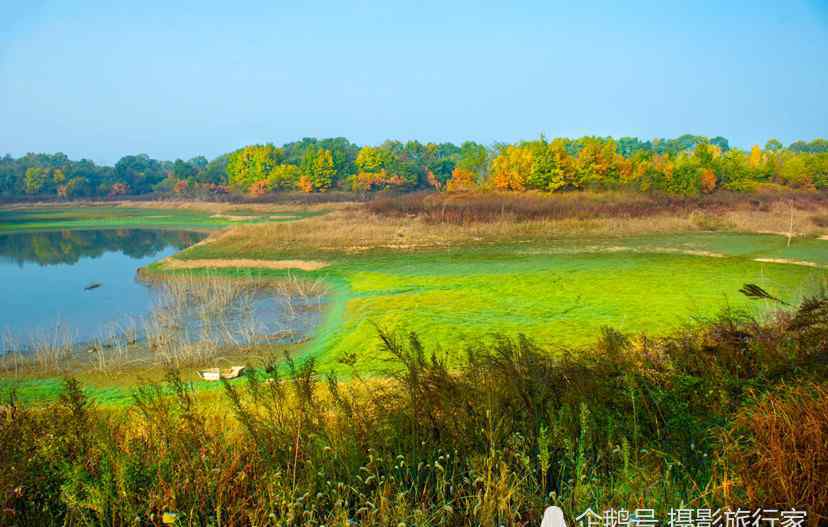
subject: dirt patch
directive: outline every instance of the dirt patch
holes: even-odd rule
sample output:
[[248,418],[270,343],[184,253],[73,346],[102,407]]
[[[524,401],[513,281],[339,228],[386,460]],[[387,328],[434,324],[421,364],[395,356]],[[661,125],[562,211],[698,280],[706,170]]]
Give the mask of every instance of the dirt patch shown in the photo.
[[244,259],[205,259],[183,260],[169,258],[163,261],[163,268],[172,270],[185,269],[208,268],[249,268],[272,269],[282,270],[287,269],[296,269],[306,271],[311,271],[320,269],[328,266],[328,262],[320,261],[296,260],[266,260]]
[[245,221],[259,219],[259,216],[242,215],[220,214],[213,214],[210,218],[225,219],[231,221]]
[[291,215],[271,215],[270,217],[271,219],[282,220],[296,220],[301,219],[301,216]]
[[828,241],[828,235],[822,235],[821,237],[820,235],[818,239]]
[[766,263],[776,263],[783,264],[798,265],[812,267],[820,267],[817,263],[806,261],[781,258],[755,258],[754,261]]
[[757,230],[756,232],[759,234],[763,234],[787,237],[799,237],[802,235],[798,233],[792,233],[783,231],[763,230]]

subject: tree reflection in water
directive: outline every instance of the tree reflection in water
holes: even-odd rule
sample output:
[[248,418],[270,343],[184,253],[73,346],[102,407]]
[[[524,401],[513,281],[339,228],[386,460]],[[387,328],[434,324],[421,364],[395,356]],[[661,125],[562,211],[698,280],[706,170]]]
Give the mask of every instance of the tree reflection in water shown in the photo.
[[114,230],[69,230],[42,232],[31,232],[0,235],[0,258],[21,265],[28,263],[36,263],[41,265],[72,264],[76,263],[83,257],[98,257],[107,252],[119,251],[133,258],[141,258],[153,256],[165,248],[171,246],[181,249],[191,246],[207,236],[203,233],[173,230],[112,229]]

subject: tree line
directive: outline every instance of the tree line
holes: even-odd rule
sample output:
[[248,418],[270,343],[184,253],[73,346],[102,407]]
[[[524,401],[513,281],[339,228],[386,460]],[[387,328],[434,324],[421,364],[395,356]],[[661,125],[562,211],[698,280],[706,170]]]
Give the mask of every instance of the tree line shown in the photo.
[[31,153],[16,159],[8,155],[0,159],[0,196],[30,196],[90,197],[157,193],[202,194],[235,192],[259,195],[281,191],[324,192],[330,190],[366,191],[431,189],[450,192],[480,190],[525,191],[560,191],[629,189],[687,195],[713,192],[718,189],[741,191],[782,188],[822,190],[828,188],[828,140],[797,141],[786,147],[775,138],[746,150],[731,148],[726,138],[685,135],[674,139],[605,138],[601,137],[539,139],[508,144],[484,145],[470,141],[458,144],[389,140],[377,146],[359,146],[342,137],[324,139],[308,138],[278,146],[271,144],[248,145],[209,161],[202,155],[189,160],[160,161],[143,154],[123,156],[114,166],[98,165],[87,159],[72,161],[64,154]]

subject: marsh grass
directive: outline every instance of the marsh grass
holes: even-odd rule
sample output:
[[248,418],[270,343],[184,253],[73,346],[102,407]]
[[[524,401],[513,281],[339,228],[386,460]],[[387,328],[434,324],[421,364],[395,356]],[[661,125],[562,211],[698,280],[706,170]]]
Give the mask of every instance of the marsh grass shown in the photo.
[[66,363],[71,356],[74,349],[75,336],[71,329],[60,322],[57,322],[54,330],[41,332],[33,336],[28,346],[34,362],[42,373],[58,373],[62,372]]
[[150,349],[166,363],[177,367],[202,363],[230,347],[245,348],[264,342],[269,342],[273,333],[267,331],[274,321],[267,323],[257,319],[256,304],[264,293],[281,297],[285,306],[286,318],[278,322],[283,331],[290,331],[292,318],[300,316],[293,304],[297,297],[307,298],[313,294],[320,304],[322,291],[319,283],[306,284],[291,277],[276,282],[252,275],[245,278],[234,278],[208,273],[174,275],[157,284],[156,304],[146,322],[145,331]]
[[[106,324],[90,342],[80,344],[68,326],[58,324],[54,330],[41,332],[27,345],[21,345],[10,332],[3,335],[0,357],[0,372],[18,377],[22,374],[41,376],[88,370],[104,375],[139,367],[144,368],[157,364],[176,367],[209,365],[213,359],[273,346],[297,338],[296,324],[313,312],[319,312],[324,304],[325,287],[321,280],[308,280],[289,275],[280,279],[264,278],[254,275],[238,278],[202,273],[180,273],[152,282],[154,303],[151,311],[145,317],[127,317],[123,321]],[[271,299],[279,303],[276,312],[259,313],[259,301]],[[264,320],[264,316],[277,318]]]
[[[10,395],[0,410],[0,493],[3,518],[19,524],[58,525],[158,524],[163,511],[177,512],[180,525],[537,525],[545,505],[560,505],[570,520],[587,507],[654,507],[663,518],[671,507],[736,507],[774,491],[776,483],[804,476],[796,493],[785,494],[784,507],[808,508],[810,524],[816,526],[825,510],[819,483],[828,476],[819,446],[828,421],[825,405],[828,300],[812,297],[797,310],[764,323],[731,311],[665,338],[632,338],[605,328],[596,346],[553,355],[527,338],[494,337],[467,347],[464,367],[450,369],[439,350],[426,348],[417,336],[378,331],[383,353],[388,361],[389,377],[365,378],[353,370],[348,383],[320,372],[315,361],[275,355],[243,380],[224,383],[224,393],[199,394],[172,368],[164,382],[143,385],[135,391],[134,406],[117,413],[92,407],[77,382],[67,379],[61,400],[45,407],[27,407]],[[782,475],[782,480],[751,475],[758,468]],[[794,431],[798,418],[809,428]]]

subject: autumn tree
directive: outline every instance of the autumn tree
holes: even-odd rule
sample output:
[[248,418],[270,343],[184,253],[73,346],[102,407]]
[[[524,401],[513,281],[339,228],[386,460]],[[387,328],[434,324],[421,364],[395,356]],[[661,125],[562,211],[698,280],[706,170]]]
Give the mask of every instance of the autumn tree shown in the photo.
[[378,172],[384,168],[385,168],[389,160],[386,152],[377,147],[366,146],[360,149],[355,162],[359,172],[370,172],[368,173]]
[[530,177],[532,168],[532,153],[530,149],[524,146],[509,145],[502,149],[492,162],[491,171],[492,180],[495,188],[499,190],[516,190],[521,191],[526,189],[526,181]]
[[386,148],[372,147],[368,146],[361,148],[355,162],[358,170],[352,181],[352,189],[363,191],[375,190],[390,187],[401,187],[404,183],[402,178],[390,172],[394,162],[393,150],[386,144]]
[[762,151],[758,145],[754,145],[751,149],[749,157],[749,167],[755,170],[760,168],[762,164]]
[[271,144],[265,145],[250,145],[237,150],[230,155],[226,168],[230,184],[240,190],[247,190],[255,182],[268,179],[271,173],[280,163],[283,157],[283,152]]
[[715,174],[713,170],[709,168],[706,168],[702,170],[700,177],[700,186],[701,192],[708,194],[714,191],[716,187],[717,179]]
[[262,196],[270,192],[271,188],[268,180],[260,180],[255,182],[249,187],[248,191],[250,195],[255,196]]
[[453,171],[451,179],[447,182],[446,187],[447,192],[464,192],[473,190],[477,187],[475,174],[470,170],[466,168],[462,168],[458,166]]
[[324,191],[331,188],[336,172],[331,151],[324,149],[320,149],[317,154],[313,166],[313,173],[311,179],[314,189],[318,191]]

